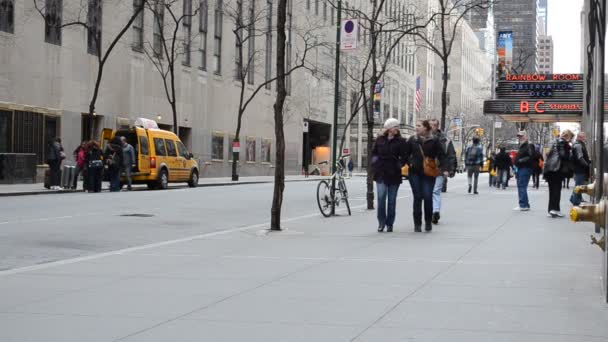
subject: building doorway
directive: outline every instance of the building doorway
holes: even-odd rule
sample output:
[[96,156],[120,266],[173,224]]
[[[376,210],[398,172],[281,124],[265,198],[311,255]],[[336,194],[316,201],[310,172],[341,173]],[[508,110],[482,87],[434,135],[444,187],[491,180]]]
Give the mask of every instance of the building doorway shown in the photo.
[[330,145],[331,125],[315,121],[307,120],[308,126],[308,132],[303,132],[303,162],[302,162],[304,174],[316,174],[327,173],[324,169],[319,167],[318,162],[330,159],[329,158]]
[[192,151],[191,138],[191,128],[189,127],[179,127],[178,132],[178,136],[182,142],[186,147],[189,151]]

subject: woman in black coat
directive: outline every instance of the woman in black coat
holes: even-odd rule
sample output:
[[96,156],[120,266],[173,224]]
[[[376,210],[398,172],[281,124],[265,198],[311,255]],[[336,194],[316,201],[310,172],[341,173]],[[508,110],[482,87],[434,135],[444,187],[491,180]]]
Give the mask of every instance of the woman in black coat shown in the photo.
[[432,231],[432,226],[433,202],[432,197],[435,181],[435,177],[425,176],[424,169],[424,158],[427,157],[438,161],[440,170],[447,179],[450,167],[448,166],[445,152],[439,139],[432,134],[430,125],[427,119],[416,122],[416,135],[409,138],[406,150],[409,166],[408,177],[412,190],[414,199],[413,204],[413,213],[415,232],[421,232],[422,222],[422,203],[424,200],[424,209],[425,231]]
[[549,185],[549,193],[548,216],[551,217],[563,217],[560,208],[561,193],[562,187],[562,182],[569,173],[572,167],[570,163],[571,150],[570,141],[572,140],[573,134],[570,130],[565,130],[557,140],[553,144],[547,156],[544,166],[544,177],[547,181]]
[[389,118],[384,125],[384,134],[378,137],[375,142],[372,151],[373,178],[377,186],[377,208],[378,232],[383,232],[386,226],[388,232],[392,232],[396,214],[396,200],[399,187],[402,182],[401,169],[405,163],[406,149],[406,141],[401,137],[399,129],[399,121],[393,118]]

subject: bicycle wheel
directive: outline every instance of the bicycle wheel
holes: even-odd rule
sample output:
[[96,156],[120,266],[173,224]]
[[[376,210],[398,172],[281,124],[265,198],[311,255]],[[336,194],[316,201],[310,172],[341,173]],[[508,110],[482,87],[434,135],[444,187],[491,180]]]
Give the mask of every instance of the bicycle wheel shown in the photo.
[[345,180],[340,180],[339,185],[339,189],[342,195],[342,200],[345,202],[349,217],[350,215],[351,217],[351,211],[350,206],[348,200],[348,195],[345,182],[343,181]]
[[331,216],[332,203],[331,198],[331,188],[327,181],[323,180],[318,183],[317,189],[317,200],[319,208],[323,216],[327,217]]

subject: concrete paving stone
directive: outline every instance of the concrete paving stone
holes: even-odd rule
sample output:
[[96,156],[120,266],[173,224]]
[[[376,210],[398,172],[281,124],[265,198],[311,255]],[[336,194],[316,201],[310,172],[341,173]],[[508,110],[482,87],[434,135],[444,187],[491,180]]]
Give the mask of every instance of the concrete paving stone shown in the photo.
[[290,297],[288,293],[278,293],[274,296],[259,295],[254,291],[230,299],[189,315],[183,319],[243,322],[253,322],[258,323],[267,322],[270,317],[273,322],[330,325],[353,325],[362,327],[373,322],[395,304],[391,301],[376,301],[363,298],[356,300],[349,298],[308,298],[304,300],[297,297]]
[[69,277],[57,275],[17,274],[15,275],[9,275],[0,277],[0,311],[4,311],[16,306],[38,301],[64,294],[70,293],[100,286],[116,281],[117,277],[91,277],[87,276],[73,277]]
[[431,283],[418,291],[407,300],[411,302],[461,303],[522,306],[573,309],[573,311],[582,310],[596,311],[600,314],[605,311],[606,307],[598,298],[598,294],[595,289],[586,291],[576,291],[561,289],[546,289],[524,288],[498,287],[476,286],[460,286],[435,284]]
[[60,265],[51,265],[47,268],[43,268],[32,272],[34,274],[61,275],[90,276],[101,276],[99,277],[114,276],[120,277],[127,276],[139,275],[153,272],[162,272],[162,270],[174,269],[175,267],[193,262],[193,261],[203,259],[197,256],[165,256],[161,258],[153,255],[137,255],[129,253],[104,256],[90,260]]
[[423,284],[447,268],[449,264],[437,263],[419,262],[415,263],[401,262],[396,262],[392,260],[372,259],[362,259],[356,260],[339,260],[328,263],[291,275],[287,279],[291,281],[314,281],[343,282],[375,284],[382,285],[411,283],[416,284]]
[[52,341],[73,341],[104,342],[113,341],[128,334],[159,323],[158,319],[142,318],[114,317],[107,317],[103,318],[92,316],[39,315],[23,314],[8,314],[0,313],[0,341],[7,342],[29,342]]
[[125,339],[124,342],[163,342],[167,341],[184,342],[217,341],[226,342],[310,342],[348,342],[361,327],[322,325],[315,325],[302,322],[290,323],[280,323],[280,317],[267,316],[262,318],[265,322],[256,323],[252,322],[239,322],[188,320],[179,320],[170,322]]
[[144,291],[140,293],[133,291],[123,291],[119,288],[101,288],[67,295],[35,303],[22,305],[14,308],[10,312],[30,314],[76,315],[97,316],[104,320],[113,317],[148,317],[170,319],[206,306],[224,298],[224,294],[209,294],[175,293],[168,294],[164,293],[152,293]]
[[605,323],[608,319],[608,311],[604,310],[603,312],[583,309],[536,307],[461,303],[407,302],[402,303],[379,322],[377,327],[396,327],[420,329],[459,329],[491,332],[495,331],[516,332],[527,334],[549,334],[586,335],[602,337],[608,336],[608,327]]
[[607,342],[608,338],[595,336],[581,335],[538,334],[532,334],[498,331],[491,332],[479,331],[468,331],[456,329],[450,329],[442,330],[430,329],[426,330],[407,328],[377,328],[375,327],[368,330],[354,341],[357,342],[443,342],[447,341],[454,342],[483,342],[487,341],[498,342],[514,342],[512,341],[524,342]]
[[146,276],[151,277],[177,278],[188,279],[231,279],[236,281],[244,280],[259,280],[268,281],[285,276],[293,272],[307,268],[320,262],[319,260],[311,259],[259,258],[246,258],[221,258],[213,260],[201,260],[200,262],[190,263],[170,269],[147,273]]
[[458,263],[433,280],[433,284],[452,285],[487,286],[492,287],[515,287],[545,289],[555,289],[585,291],[592,293],[599,293],[601,283],[599,276],[602,268],[597,265],[550,265],[521,264],[513,263],[509,264],[487,263]]

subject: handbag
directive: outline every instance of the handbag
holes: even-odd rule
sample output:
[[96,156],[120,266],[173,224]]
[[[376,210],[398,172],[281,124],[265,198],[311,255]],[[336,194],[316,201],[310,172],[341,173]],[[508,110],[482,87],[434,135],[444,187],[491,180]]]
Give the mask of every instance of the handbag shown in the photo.
[[419,145],[420,150],[423,157],[423,172],[425,176],[432,177],[437,177],[441,174],[440,173],[436,160],[432,158],[428,157],[425,156],[421,145]]

